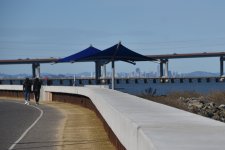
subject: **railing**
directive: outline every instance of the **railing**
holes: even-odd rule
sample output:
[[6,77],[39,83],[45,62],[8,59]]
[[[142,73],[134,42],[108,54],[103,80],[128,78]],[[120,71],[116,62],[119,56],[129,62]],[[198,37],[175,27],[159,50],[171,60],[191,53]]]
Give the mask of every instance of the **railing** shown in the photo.
[[[167,95],[168,93],[180,91],[183,92],[188,91],[193,92],[206,93],[216,91],[225,91],[225,82],[224,77],[197,77],[195,78],[116,78],[115,81],[115,89],[119,91],[129,93],[135,95],[141,94],[144,93],[150,89],[156,91],[156,95]],[[91,85],[96,85],[96,83],[95,79],[91,78],[77,78],[76,80],[69,78],[50,78],[48,79],[41,79],[42,83],[42,85],[51,86],[76,86],[81,87]],[[0,85],[22,85],[24,81],[24,79],[0,79]],[[111,88],[111,79],[107,78],[105,79],[100,79],[99,83],[102,85],[105,85]]]
[[[131,84],[135,83],[136,84],[161,83],[172,83],[170,84],[177,83],[202,83],[221,82],[225,82],[225,77],[193,77],[191,78],[116,78],[115,80],[116,84]],[[75,81],[75,85],[74,83],[74,79],[72,78],[50,78],[48,79],[41,79],[43,85],[48,85],[67,86],[71,86],[78,85],[76,86],[89,85],[94,85],[97,83],[96,82],[94,78],[77,78]],[[0,79],[0,85],[22,85],[24,81],[24,79]],[[99,79],[99,83],[102,84],[111,84],[111,79],[109,78],[105,78],[107,79]]]

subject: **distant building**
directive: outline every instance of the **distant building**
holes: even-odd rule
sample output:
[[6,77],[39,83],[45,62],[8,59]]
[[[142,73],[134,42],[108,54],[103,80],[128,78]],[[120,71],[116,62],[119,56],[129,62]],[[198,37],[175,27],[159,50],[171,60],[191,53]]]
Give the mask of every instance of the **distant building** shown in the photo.
[[140,77],[141,76],[141,72],[140,68],[136,68],[135,72],[136,71],[135,77]]

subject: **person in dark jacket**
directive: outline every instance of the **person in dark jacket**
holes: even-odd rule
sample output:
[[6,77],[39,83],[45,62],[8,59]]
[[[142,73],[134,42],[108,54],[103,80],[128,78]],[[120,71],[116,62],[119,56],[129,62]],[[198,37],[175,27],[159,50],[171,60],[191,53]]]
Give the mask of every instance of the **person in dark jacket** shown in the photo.
[[29,105],[30,98],[31,88],[32,84],[29,78],[26,78],[23,84],[23,89],[25,101],[26,106],[27,105]]
[[35,78],[33,85],[33,90],[36,103],[36,105],[39,105],[40,92],[41,86],[41,80],[40,82],[39,78]]

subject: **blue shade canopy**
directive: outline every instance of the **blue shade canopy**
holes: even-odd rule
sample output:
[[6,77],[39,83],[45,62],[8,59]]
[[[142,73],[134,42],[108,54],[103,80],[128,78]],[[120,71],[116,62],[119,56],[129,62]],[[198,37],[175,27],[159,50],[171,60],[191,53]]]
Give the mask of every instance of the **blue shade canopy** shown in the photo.
[[56,63],[69,62],[77,62],[82,61],[82,58],[87,58],[85,57],[91,56],[99,52],[100,52],[102,51],[92,46],[88,47],[88,48],[83,50],[79,52],[64,58],[57,60]]
[[127,48],[120,43],[119,43],[115,45],[98,53],[94,54],[82,59],[84,61],[95,61],[100,60],[115,61],[119,61],[117,60],[130,62],[137,61],[156,61],[155,59],[142,55],[131,50]]

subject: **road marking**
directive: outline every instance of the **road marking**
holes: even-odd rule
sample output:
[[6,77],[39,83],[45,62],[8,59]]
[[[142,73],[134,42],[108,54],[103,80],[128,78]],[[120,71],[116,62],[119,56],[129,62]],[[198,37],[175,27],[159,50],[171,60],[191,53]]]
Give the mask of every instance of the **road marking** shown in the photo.
[[[26,135],[32,128],[34,125],[35,127],[35,125],[40,119],[43,115],[43,113],[44,113],[42,109],[39,108],[32,105],[28,105],[37,109],[41,112],[39,116],[33,123],[34,124],[30,124],[32,125],[26,129],[24,133],[20,136],[20,138],[11,145],[8,150],[13,150],[13,149]],[[23,103],[15,102],[16,103],[22,104]]]

